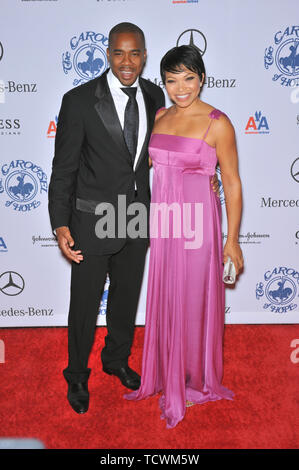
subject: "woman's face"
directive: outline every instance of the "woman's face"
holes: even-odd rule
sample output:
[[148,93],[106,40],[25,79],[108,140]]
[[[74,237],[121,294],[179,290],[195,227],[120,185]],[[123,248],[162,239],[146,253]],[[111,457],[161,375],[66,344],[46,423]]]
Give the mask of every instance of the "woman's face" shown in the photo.
[[178,106],[184,108],[189,106],[197,99],[200,92],[201,83],[200,80],[199,75],[186,68],[185,66],[181,66],[182,71],[178,73],[174,73],[168,72],[165,73],[165,83],[166,89],[170,99]]

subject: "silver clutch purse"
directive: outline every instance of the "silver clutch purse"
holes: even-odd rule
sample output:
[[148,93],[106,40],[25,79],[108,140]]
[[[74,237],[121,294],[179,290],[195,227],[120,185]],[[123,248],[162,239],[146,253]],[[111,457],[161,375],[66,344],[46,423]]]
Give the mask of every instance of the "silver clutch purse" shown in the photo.
[[234,264],[231,259],[232,258],[228,257],[227,261],[224,266],[223,275],[223,282],[228,284],[232,284],[235,283],[236,277],[236,270]]

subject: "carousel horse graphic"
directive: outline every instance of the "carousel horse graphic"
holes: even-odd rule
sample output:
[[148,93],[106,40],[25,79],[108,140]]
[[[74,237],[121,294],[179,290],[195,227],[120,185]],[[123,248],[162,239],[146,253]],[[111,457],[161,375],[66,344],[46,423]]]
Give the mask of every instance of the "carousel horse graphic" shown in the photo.
[[24,183],[25,173],[21,173],[21,174],[22,175],[17,177],[18,184],[14,186],[10,186],[9,188],[9,192],[20,199],[24,200],[28,198],[31,194],[34,189],[34,187],[30,182]]
[[[279,61],[280,63],[283,67],[285,69],[289,72],[295,72],[295,70],[299,65],[299,54],[297,54],[297,50],[299,43],[299,41],[296,41],[295,45],[290,46],[289,48],[290,52],[289,56],[284,57],[280,57]],[[290,68],[291,70],[288,69]]]
[[86,61],[80,62],[78,63],[78,67],[82,72],[83,74],[88,75],[89,72],[92,76],[95,76],[101,69],[104,63],[102,59],[98,58],[94,59],[94,55],[96,48],[92,46],[90,46],[90,50],[86,52],[86,54],[88,58]]
[[272,299],[276,301],[278,300],[282,302],[283,302],[288,299],[291,295],[292,293],[292,289],[289,287],[284,287],[284,285],[287,279],[286,278],[282,278],[282,281],[278,282],[278,289],[269,291],[269,294]]

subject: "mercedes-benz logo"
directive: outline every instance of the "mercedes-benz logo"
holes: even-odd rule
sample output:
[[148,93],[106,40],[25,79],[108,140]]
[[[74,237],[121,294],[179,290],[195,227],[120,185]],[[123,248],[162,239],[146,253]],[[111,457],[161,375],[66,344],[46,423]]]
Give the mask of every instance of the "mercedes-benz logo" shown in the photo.
[[0,62],[3,56],[3,52],[4,52],[2,43],[1,42],[0,40]]
[[291,168],[291,175],[296,182],[299,183],[299,157],[293,161]]
[[15,296],[20,294],[23,290],[25,286],[25,284],[24,280],[21,275],[13,271],[9,271],[2,273],[0,276],[0,291],[4,294],[10,296]]
[[207,48],[207,42],[205,37],[203,33],[200,31],[196,29],[189,29],[185,31],[184,31],[179,37],[177,41],[176,46],[185,45],[192,45],[196,47],[200,52],[202,56],[203,56]]

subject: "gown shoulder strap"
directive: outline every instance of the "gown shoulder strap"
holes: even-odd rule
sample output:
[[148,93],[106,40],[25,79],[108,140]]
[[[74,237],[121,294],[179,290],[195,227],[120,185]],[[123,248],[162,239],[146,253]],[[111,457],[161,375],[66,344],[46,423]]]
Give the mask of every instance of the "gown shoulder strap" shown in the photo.
[[213,121],[215,119],[219,119],[219,117],[223,114],[220,110],[216,109],[213,109],[209,114],[210,119],[211,117],[209,125],[203,137],[203,139],[204,141],[206,137]]

